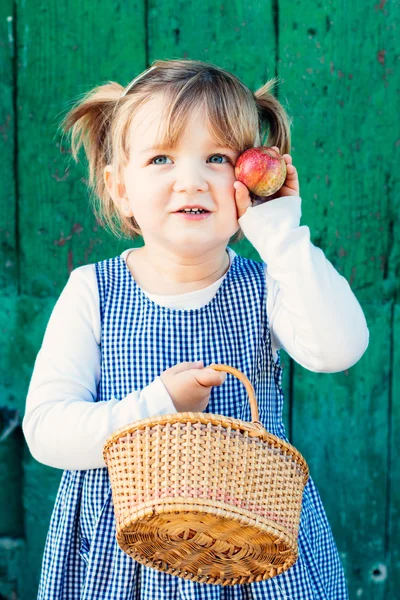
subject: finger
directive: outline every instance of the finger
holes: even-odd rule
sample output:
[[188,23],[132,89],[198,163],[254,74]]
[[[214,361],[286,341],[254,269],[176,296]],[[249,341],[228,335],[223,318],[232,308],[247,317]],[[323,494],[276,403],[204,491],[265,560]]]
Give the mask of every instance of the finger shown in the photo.
[[297,170],[293,165],[288,165],[287,168],[287,179],[289,179],[293,180],[298,179],[298,175]]
[[235,195],[235,199],[237,210],[238,216],[238,220],[246,212],[247,208],[251,206],[251,200],[249,191],[247,187],[243,183],[239,181],[234,181]]
[[198,361],[196,362],[183,362],[173,366],[169,370],[172,374],[176,374],[185,371],[196,368],[200,368],[204,365],[203,361]]
[[218,386],[222,384],[225,381],[227,373],[225,372],[218,372],[211,368],[205,368],[205,369],[193,371],[193,375],[199,384],[205,387]]
[[284,154],[283,157],[287,165],[290,164],[292,164],[292,158],[290,154]]

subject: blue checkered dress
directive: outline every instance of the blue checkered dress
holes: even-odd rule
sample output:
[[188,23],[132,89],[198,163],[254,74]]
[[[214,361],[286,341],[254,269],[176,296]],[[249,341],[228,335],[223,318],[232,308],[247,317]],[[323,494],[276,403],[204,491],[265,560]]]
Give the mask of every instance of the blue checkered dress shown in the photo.
[[[202,359],[204,364],[223,363],[236,367],[246,375],[253,384],[259,405],[260,419],[268,431],[287,440],[282,419],[283,396],[281,386],[281,367],[273,361],[266,309],[266,282],[263,264],[236,255],[224,280],[213,299],[206,305],[198,309],[182,310],[165,308],[151,301],[135,282],[121,255],[95,264],[99,292],[102,334],[101,343],[101,375],[98,390],[98,399],[123,398],[133,390],[140,390],[149,384],[166,369],[178,363]],[[115,522],[110,484],[106,467],[87,471],[64,471],[59,487],[45,548],[38,600],[195,600],[244,599],[265,600],[340,600],[348,598],[344,576],[330,528],[317,489],[310,477],[304,492],[299,535],[299,557],[294,566],[281,575],[263,582],[225,587],[195,583],[148,568],[136,562],[120,550],[115,540]],[[222,386],[213,388],[207,412],[223,414],[247,421],[251,419],[245,386],[236,378],[228,376]]]

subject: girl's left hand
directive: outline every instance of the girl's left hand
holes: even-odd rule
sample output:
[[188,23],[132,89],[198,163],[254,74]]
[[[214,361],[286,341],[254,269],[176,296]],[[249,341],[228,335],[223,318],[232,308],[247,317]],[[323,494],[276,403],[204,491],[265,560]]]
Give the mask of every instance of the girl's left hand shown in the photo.
[[[263,203],[280,197],[291,196],[299,196],[300,192],[298,174],[296,169],[292,164],[292,157],[288,154],[284,154],[283,157],[286,163],[287,171],[287,175],[283,185],[275,194],[266,197],[262,197],[251,194],[246,186],[241,182],[235,181],[234,185],[235,191],[235,198],[238,216],[238,220],[244,214],[249,206],[256,206]],[[275,146],[271,147],[279,153],[279,148]]]

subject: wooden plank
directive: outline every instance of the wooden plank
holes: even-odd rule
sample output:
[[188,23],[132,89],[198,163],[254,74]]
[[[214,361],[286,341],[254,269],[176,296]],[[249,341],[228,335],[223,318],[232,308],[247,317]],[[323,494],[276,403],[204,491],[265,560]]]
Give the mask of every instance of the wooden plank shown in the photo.
[[393,313],[393,323],[391,348],[392,354],[391,391],[390,438],[389,472],[388,499],[388,527],[386,540],[387,548],[387,589],[385,598],[396,598],[400,585],[400,453],[399,449],[400,427],[400,376],[400,305],[396,303]]
[[21,464],[24,441],[21,429],[18,424],[18,420],[14,411],[9,411],[3,405],[0,408],[0,537],[24,537],[24,520],[22,502],[22,464]]
[[[35,600],[45,540],[61,471],[47,467],[36,462],[30,455],[26,445],[22,443],[22,434],[19,426],[14,431],[0,440],[0,536],[25,536],[24,565],[16,583],[9,573],[10,565],[3,576],[1,571],[2,549],[0,541],[0,594],[4,595],[16,586],[21,590],[17,596],[29,600]],[[13,296],[0,296],[0,329],[4,343],[3,351],[0,355],[0,417],[12,413],[18,413],[21,422],[25,409],[25,399],[36,355],[40,347],[47,324],[56,299],[22,296],[17,297]],[[7,545],[3,552],[5,562],[14,565],[13,554]],[[0,435],[5,432],[6,427],[0,427]],[[9,502],[10,497],[14,498],[13,503]]]
[[[22,254],[22,295],[17,315],[11,319],[12,326],[6,323],[7,332],[12,329],[2,367],[8,375],[7,386],[9,401],[22,407],[31,371],[51,309],[72,268],[114,255],[133,244],[117,241],[99,229],[89,208],[86,165],[83,153],[78,167],[70,159],[67,140],[62,140],[57,128],[66,111],[79,96],[106,81],[113,80],[125,85],[146,66],[144,2],[136,1],[117,5],[104,2],[76,2],[67,6],[56,2],[45,4],[36,0],[18,5],[18,107],[20,211],[29,227],[21,228],[20,239]],[[30,457],[28,450],[24,465],[24,498],[27,547],[25,557],[24,570],[21,574],[22,598],[29,600],[36,596],[45,539],[56,490],[61,472],[39,464]],[[13,361],[19,351],[22,362]]]
[[15,50],[14,27],[14,3],[10,0],[4,0],[0,5],[0,78],[1,100],[0,129],[0,154],[2,158],[0,165],[0,176],[2,184],[0,190],[0,289],[3,293],[12,294],[18,290],[18,265],[16,231],[16,222],[17,218],[14,162],[15,154],[15,125],[14,102],[15,89],[14,72]]
[[385,599],[381,565],[385,565],[385,539],[387,468],[387,456],[389,391],[387,384],[390,374],[390,348],[387,342],[387,333],[390,329],[392,310],[391,304],[383,305],[366,305],[365,310],[372,342],[361,360],[351,369],[336,374],[319,374],[308,371],[296,364],[294,379],[293,443],[304,454],[321,495],[341,556],[349,582],[350,598]]
[[24,598],[24,600],[33,600],[36,596],[32,591],[27,595],[22,595],[21,575],[24,569],[26,558],[25,551],[26,549],[24,540],[10,537],[2,537],[0,540],[0,596],[1,600],[16,600],[19,598]]
[[[51,495],[54,490],[53,479],[59,479],[59,472],[53,469],[49,469],[31,459],[29,465],[22,466],[23,450],[28,454],[20,426],[25,409],[26,395],[36,355],[40,347],[48,320],[55,302],[55,298],[41,298],[22,296],[0,296],[0,327],[3,343],[3,350],[0,355],[0,536],[24,537],[26,532],[26,544],[24,560],[24,570],[20,574],[20,585],[28,585],[28,590],[19,597],[33,600],[32,589],[32,581],[36,582],[40,569],[40,562],[52,506]],[[4,595],[7,588],[0,573],[0,594]],[[14,419],[19,425],[15,428],[10,427]],[[31,511],[36,514],[29,518]],[[37,511],[41,514],[39,519]]]
[[18,4],[18,110],[20,210],[26,226],[20,230],[21,256],[22,293],[57,296],[64,285],[71,269],[122,252],[120,243],[98,228],[89,206],[89,195],[85,182],[87,175],[83,152],[81,162],[77,167],[70,159],[68,140],[62,140],[57,128],[67,110],[78,97],[92,88],[112,79],[125,86],[141,69],[146,68],[144,3],[139,0],[117,4],[87,1],[66,4],[58,2],[45,3],[35,0]]
[[47,323],[56,300],[55,298],[40,298],[24,296],[14,297],[0,296],[0,330],[3,342],[3,350],[0,354],[0,394],[1,400],[0,405],[19,412],[21,420],[24,413],[26,395],[36,356],[39,350]]
[[[393,125],[397,121],[395,64],[396,58],[398,2],[380,2],[367,7],[361,0],[351,3],[314,1],[306,3],[282,0],[278,3],[279,43],[278,56],[279,74],[285,81],[280,87],[280,98],[293,118],[293,161],[299,172],[303,214],[302,223],[310,227],[312,241],[322,249],[334,265],[349,281],[370,318],[371,340],[367,354],[348,374],[314,375],[296,365],[294,373],[293,440],[304,452],[311,464],[336,537],[350,583],[351,597],[376,599],[390,597],[385,595],[385,546],[387,447],[390,356],[386,345],[391,325],[391,308],[398,286],[395,269],[389,269],[390,261],[396,258],[394,224],[397,218],[393,202],[398,179],[399,146],[397,132]],[[375,307],[366,306],[373,298],[378,299]]]
[[390,200],[399,161],[398,130],[392,125],[398,121],[398,108],[396,102],[396,67],[398,36],[395,25],[399,15],[398,2],[378,2],[367,5],[361,0],[346,3],[335,0],[328,3],[316,0],[307,3],[279,0],[279,74],[286,82],[280,87],[281,99],[286,99],[293,118],[293,159],[300,176],[304,223],[310,226],[314,243],[321,246],[338,269],[356,289],[372,285],[378,294],[388,284],[383,282],[387,268],[388,248],[393,243],[391,226],[394,216],[391,210]]
[[272,2],[258,2],[244,3],[238,0],[232,2],[216,3],[211,2],[206,5],[198,0],[188,3],[181,0],[175,1],[168,0],[161,5],[155,0],[148,0],[148,35],[149,60],[162,59],[189,59],[209,61],[229,70],[241,78],[247,86],[254,90],[275,75],[275,40]]
[[25,514],[25,523],[27,543],[23,572],[20,573],[20,584],[22,588],[21,599],[32,600],[36,598],[41,568],[43,553],[51,515],[62,471],[45,466],[35,461],[30,455],[27,449],[25,449],[24,468],[24,491],[23,495]]

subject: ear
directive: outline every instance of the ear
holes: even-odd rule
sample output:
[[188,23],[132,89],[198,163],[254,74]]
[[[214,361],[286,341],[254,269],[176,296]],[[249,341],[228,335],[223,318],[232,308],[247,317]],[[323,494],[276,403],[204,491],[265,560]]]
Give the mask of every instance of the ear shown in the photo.
[[[125,217],[132,217],[133,215],[128,197],[127,198],[125,187],[118,177],[115,183],[115,176],[111,165],[107,165],[104,169],[104,182],[107,189],[118,211]],[[116,185],[114,190],[114,184]]]

